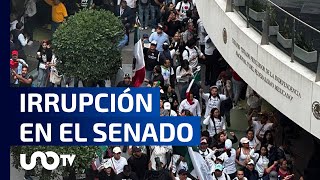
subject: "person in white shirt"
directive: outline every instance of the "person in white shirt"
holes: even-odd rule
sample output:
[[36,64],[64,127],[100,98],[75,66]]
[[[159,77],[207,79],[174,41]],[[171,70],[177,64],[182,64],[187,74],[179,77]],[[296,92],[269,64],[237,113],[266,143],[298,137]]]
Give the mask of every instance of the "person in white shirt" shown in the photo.
[[121,174],[119,173],[123,172],[123,167],[128,164],[126,158],[125,158],[121,156],[121,152],[122,152],[120,147],[114,147],[113,150],[113,157],[111,159],[112,165],[114,170],[116,174]]
[[204,125],[207,125],[207,129],[209,133],[210,137],[210,138],[214,138],[215,135],[226,130],[226,127],[224,119],[220,114],[220,113],[219,109],[215,108],[214,107],[211,111],[211,115],[206,118],[203,122]]
[[171,109],[171,105],[170,102],[165,102],[163,106],[165,111],[167,111],[169,117],[170,116],[177,116],[177,113]]
[[205,138],[203,138],[200,143],[199,150],[200,155],[203,157],[207,164],[210,170],[213,170],[215,165],[216,156],[215,155],[215,151],[214,151],[208,147],[209,143],[208,145],[208,140]]
[[257,138],[254,138],[254,130],[250,128],[246,131],[246,136],[249,140],[249,147],[252,149],[258,150],[259,149],[258,144],[259,146],[259,142],[255,139]]
[[206,32],[202,22],[201,19],[198,19],[197,22],[197,31],[199,42],[200,49],[204,54],[205,46],[205,37],[207,36],[207,32]]
[[187,45],[184,50],[182,55],[183,59],[189,61],[189,64],[193,69],[197,67],[198,65],[198,58],[206,59],[203,53],[196,47],[196,41],[193,39],[187,41]]
[[232,141],[229,139],[228,138],[225,142],[225,152],[221,154],[218,158],[222,160],[223,160],[222,166],[223,165],[224,167],[223,172],[229,175],[231,179],[235,178],[237,169],[236,168],[236,162],[235,164],[236,156],[236,151],[233,147],[232,149]]
[[158,157],[161,164],[162,168],[171,163],[167,161],[168,157],[167,158],[167,153],[171,153],[172,151],[172,146],[150,146],[151,155],[150,159],[151,163],[151,167],[153,170],[157,170],[156,160]]
[[201,114],[201,110],[199,101],[193,97],[193,94],[190,90],[189,94],[189,98],[185,99],[180,103],[179,110],[180,115],[183,109],[185,109],[189,110],[193,115],[194,116],[199,116],[200,118]]
[[164,85],[171,85],[171,83],[175,83],[173,81],[174,70],[171,66],[170,60],[169,59],[165,59],[167,60],[164,60],[164,64],[162,65],[161,66],[161,73],[164,79]]
[[[176,78],[179,95],[182,90],[183,87],[189,83],[189,80],[192,76],[193,78],[193,73],[192,68],[193,67],[189,66],[189,62],[187,61],[181,61],[181,66],[178,66],[176,70]],[[180,98],[180,94],[179,97],[179,99],[181,102]]]
[[254,153],[251,157],[255,162],[255,169],[258,173],[259,174],[259,178],[261,178],[267,175],[274,169],[277,164],[277,161],[276,161],[269,167],[268,150],[266,146],[262,146],[260,149],[260,153]]
[[185,0],[178,2],[175,9],[176,9],[179,15],[179,20],[182,21],[183,21],[183,19],[187,18],[187,15],[186,14],[188,10],[192,10],[193,8],[192,3],[188,2],[188,0]]
[[[259,142],[261,141],[264,135],[267,130],[272,130],[273,126],[273,123],[269,123],[268,120],[268,114],[265,112],[256,113],[258,112],[254,110],[249,117],[248,120],[249,127],[252,127],[254,131],[256,140]],[[255,117],[258,115],[258,118]]]
[[210,93],[203,93],[203,91],[204,90],[200,89],[200,93],[205,101],[206,107],[206,109],[204,117],[207,118],[210,114],[212,108],[218,108],[220,110],[221,101],[223,101],[230,97],[227,96],[229,95],[218,94],[218,88],[217,86],[214,86],[210,87]]
[[212,172],[213,180],[231,180],[230,176],[227,174],[223,172],[223,165],[221,164],[216,164],[214,170],[213,174]]

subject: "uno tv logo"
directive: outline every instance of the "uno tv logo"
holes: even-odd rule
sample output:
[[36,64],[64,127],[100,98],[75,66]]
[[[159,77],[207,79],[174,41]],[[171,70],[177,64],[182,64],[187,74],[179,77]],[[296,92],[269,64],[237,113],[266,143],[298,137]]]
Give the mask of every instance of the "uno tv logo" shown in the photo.
[[[20,154],[20,164],[23,169],[27,170],[31,170],[36,166],[37,158],[39,157],[41,161],[41,165],[44,166],[42,167],[48,170],[53,170],[57,168],[60,164],[60,158],[62,161],[62,166],[67,166],[67,160],[70,166],[71,166],[76,156],[77,155],[67,155],[63,154],[59,156],[59,155],[54,152],[50,151],[44,153],[39,151],[35,152],[31,155],[30,162],[28,165],[26,162],[26,154]],[[47,160],[49,157],[53,158],[53,163],[51,164],[48,163]]]

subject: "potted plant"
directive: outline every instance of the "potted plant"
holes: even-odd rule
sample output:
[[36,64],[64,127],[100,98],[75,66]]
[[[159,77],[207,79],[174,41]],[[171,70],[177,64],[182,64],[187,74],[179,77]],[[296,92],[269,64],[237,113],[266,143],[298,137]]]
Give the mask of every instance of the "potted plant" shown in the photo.
[[266,7],[264,3],[263,3],[259,0],[254,0],[250,3],[249,8],[249,18],[250,16],[253,20],[258,21],[263,21],[261,20],[265,19],[266,14],[265,9]]
[[298,33],[294,46],[294,55],[300,59],[307,63],[312,63],[317,62],[317,52],[313,47],[313,43],[306,40],[301,32],[299,35]]
[[234,0],[234,6],[238,7],[241,6],[245,6],[246,4],[246,0]]
[[[269,36],[273,35],[277,35],[277,33],[279,30],[279,26],[277,22],[276,21],[276,14],[275,9],[270,6],[268,6],[269,12],[270,21],[269,22]],[[265,22],[263,19],[262,23],[262,27],[264,27]]]
[[292,46],[292,31],[288,23],[288,19],[287,18],[284,20],[284,24],[283,27],[280,27],[280,31],[278,32],[277,33],[277,41],[285,48],[291,48]]

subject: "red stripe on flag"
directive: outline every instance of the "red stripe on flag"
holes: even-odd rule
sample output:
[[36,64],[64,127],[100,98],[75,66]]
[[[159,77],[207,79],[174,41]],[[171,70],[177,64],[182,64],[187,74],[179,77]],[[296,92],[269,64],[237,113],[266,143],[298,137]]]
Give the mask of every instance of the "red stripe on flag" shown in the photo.
[[145,67],[144,67],[140,69],[135,72],[135,74],[132,79],[133,85],[135,87],[140,87],[143,82],[145,78],[145,74],[146,72]]

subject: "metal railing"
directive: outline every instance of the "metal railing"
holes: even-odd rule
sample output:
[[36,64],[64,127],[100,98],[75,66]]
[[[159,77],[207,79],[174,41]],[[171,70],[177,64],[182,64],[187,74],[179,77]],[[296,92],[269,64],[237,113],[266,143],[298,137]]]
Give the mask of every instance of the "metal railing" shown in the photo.
[[[286,8],[286,10],[269,0],[227,0],[226,12],[237,12],[242,16],[247,23],[247,28],[252,28],[261,34],[261,45],[268,45],[270,41],[273,44],[279,49],[291,57],[291,62],[297,62],[312,71],[316,73],[316,77],[315,82],[320,81],[320,25],[318,24],[319,27],[313,27],[312,23],[316,24],[319,19],[319,15],[305,14],[300,13],[300,8]],[[287,11],[293,12],[291,14]]]

